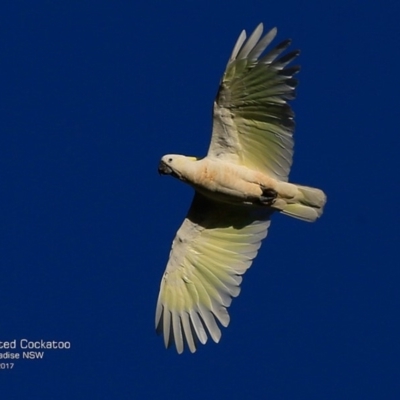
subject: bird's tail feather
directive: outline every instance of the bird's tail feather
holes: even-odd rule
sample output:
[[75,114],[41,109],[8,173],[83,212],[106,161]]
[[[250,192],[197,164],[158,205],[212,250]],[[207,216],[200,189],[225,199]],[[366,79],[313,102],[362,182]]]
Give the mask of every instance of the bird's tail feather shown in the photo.
[[320,217],[323,211],[323,208],[326,202],[326,196],[324,192],[319,189],[314,188],[300,185],[296,185],[296,186],[300,193],[297,199],[296,195],[296,203],[288,204],[281,208],[281,213],[309,222],[313,222]]

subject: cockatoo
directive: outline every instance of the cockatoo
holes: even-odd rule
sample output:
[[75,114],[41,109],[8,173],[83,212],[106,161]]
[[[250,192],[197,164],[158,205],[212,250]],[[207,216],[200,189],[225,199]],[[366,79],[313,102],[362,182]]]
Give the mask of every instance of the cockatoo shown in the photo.
[[210,146],[206,157],[198,158],[172,154],[163,156],[158,167],[159,173],[170,175],[192,186],[196,192],[188,213],[173,241],[168,263],[162,279],[156,310],[156,331],[163,334],[166,348],[174,343],[178,353],[182,353],[185,347],[195,353],[199,343],[205,344],[209,335],[216,343],[221,339],[220,325],[227,327],[230,320],[227,310],[233,298],[239,295],[242,276],[251,265],[269,228],[271,215],[278,212],[306,221],[314,222],[322,213],[327,198],[322,190],[287,182],[292,161],[293,149],[294,114],[286,101],[294,99],[297,81],[292,77],[300,70],[299,66],[286,67],[300,54],[297,50],[280,57],[290,44],[290,40],[283,41],[266,54],[262,55],[277,33],[276,27],[262,37],[263,26],[261,23],[246,41],[246,32],[242,31],[234,47],[222,78],[213,108],[213,126]]

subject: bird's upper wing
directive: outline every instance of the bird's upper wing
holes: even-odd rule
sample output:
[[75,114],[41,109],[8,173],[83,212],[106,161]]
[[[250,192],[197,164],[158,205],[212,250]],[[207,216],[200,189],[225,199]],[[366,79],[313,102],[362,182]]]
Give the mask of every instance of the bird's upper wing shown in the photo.
[[230,305],[232,297],[236,297],[240,291],[241,276],[250,266],[257,253],[262,241],[266,236],[270,221],[270,211],[262,208],[255,208],[244,206],[233,206],[212,201],[196,193],[189,211],[173,242],[168,263],[161,284],[156,313],[156,328],[158,333],[163,333],[166,347],[174,343],[179,354],[186,346],[195,353],[198,342],[205,344],[209,334],[215,342],[219,341],[221,333],[216,320],[226,327],[229,323],[229,316],[226,308]]
[[299,66],[284,68],[298,55],[300,51],[293,51],[280,58],[277,57],[290,45],[291,41],[286,40],[279,44],[265,55],[259,58],[266,48],[275,37],[277,30],[273,29],[261,38],[264,25],[260,24],[246,42],[246,31],[243,31],[237,41],[224,73],[214,105],[213,114],[213,131],[208,156],[224,158],[268,174],[273,177],[286,182],[292,161],[293,148],[294,114],[287,102],[295,97],[294,89],[297,83],[293,76],[300,70]]

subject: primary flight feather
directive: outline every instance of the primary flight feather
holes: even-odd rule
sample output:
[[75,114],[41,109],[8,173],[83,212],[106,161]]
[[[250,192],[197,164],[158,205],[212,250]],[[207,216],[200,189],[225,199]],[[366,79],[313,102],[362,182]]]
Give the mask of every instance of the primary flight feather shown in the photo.
[[229,315],[227,311],[232,299],[239,294],[242,276],[250,266],[267,234],[271,215],[277,211],[312,223],[321,215],[327,197],[320,189],[288,183],[288,176],[292,162],[293,148],[294,114],[287,102],[295,97],[294,89],[297,83],[293,77],[299,70],[298,66],[287,67],[298,55],[300,51],[293,51],[281,56],[290,44],[290,40],[284,41],[262,55],[277,33],[276,27],[262,37],[263,26],[261,23],[246,41],[246,32],[242,31],[235,45],[220,84],[213,110],[213,127],[211,141],[207,156],[201,159],[172,154],[163,156],[159,165],[159,173],[171,175],[192,186],[196,191],[188,213],[173,242],[167,267],[162,279],[156,310],[156,331],[163,334],[166,347],[174,344],[179,354],[186,348],[195,353],[199,343],[205,344],[209,336],[217,343],[221,338],[220,324],[225,327],[229,324]]

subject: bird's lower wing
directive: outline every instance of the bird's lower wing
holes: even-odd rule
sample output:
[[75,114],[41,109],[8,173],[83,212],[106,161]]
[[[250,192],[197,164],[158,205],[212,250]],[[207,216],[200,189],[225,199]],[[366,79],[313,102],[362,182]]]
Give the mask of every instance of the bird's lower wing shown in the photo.
[[179,354],[183,352],[185,345],[194,353],[199,342],[204,344],[210,335],[215,342],[219,341],[221,334],[217,321],[225,328],[229,323],[229,316],[227,310],[231,302],[232,297],[236,297],[240,291],[241,277],[250,266],[257,253],[262,241],[266,236],[270,221],[271,212],[265,209],[217,203],[196,193],[189,211],[173,242],[168,263],[161,284],[156,313],[156,331],[163,334],[166,347],[174,343]]

